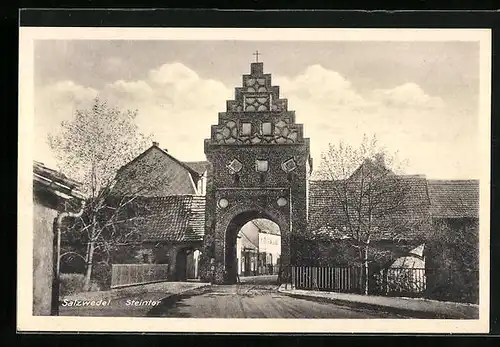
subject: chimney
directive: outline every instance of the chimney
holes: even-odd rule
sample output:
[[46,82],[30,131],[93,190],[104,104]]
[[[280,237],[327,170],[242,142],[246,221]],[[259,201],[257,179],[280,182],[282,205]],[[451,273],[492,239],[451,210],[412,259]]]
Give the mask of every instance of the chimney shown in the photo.
[[153,143],[153,146],[158,147],[159,146],[159,142],[153,141],[152,145]]
[[168,149],[166,148],[162,149],[166,152],[168,152]]

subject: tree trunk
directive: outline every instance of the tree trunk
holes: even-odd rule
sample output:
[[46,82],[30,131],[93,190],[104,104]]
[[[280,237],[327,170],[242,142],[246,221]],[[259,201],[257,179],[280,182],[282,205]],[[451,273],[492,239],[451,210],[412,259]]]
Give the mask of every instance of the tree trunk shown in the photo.
[[363,259],[364,267],[364,294],[367,295],[368,295],[369,289],[369,275],[368,256],[368,246],[366,245],[364,249],[364,261]]
[[86,270],[84,280],[84,284],[83,289],[84,291],[88,291],[90,290],[91,280],[93,261],[93,257],[95,248],[95,241],[90,241],[89,244],[88,251],[86,259],[87,259]]

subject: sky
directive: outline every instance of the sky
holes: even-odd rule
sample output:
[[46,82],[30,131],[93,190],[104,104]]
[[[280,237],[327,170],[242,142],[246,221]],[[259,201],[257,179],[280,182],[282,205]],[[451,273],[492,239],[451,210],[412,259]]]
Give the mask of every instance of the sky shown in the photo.
[[53,167],[57,165],[46,142],[48,134],[57,132],[62,120],[71,120],[77,108],[86,108],[96,95],[119,107],[139,110],[137,124],[142,132],[149,134],[174,156],[183,161],[205,160],[202,140],[210,136],[210,125],[217,123],[218,112],[225,111],[226,100],[234,98],[234,88],[241,86],[243,74],[249,73],[256,49],[261,53],[259,60],[264,63],[264,72],[272,74],[272,85],[280,85],[280,97],[288,99],[289,110],[296,110],[296,122],[304,125],[305,136],[310,138],[314,167],[319,165],[321,154],[332,143],[342,141],[355,145],[359,144],[363,135],[376,135],[381,145],[408,162],[406,170],[408,174],[425,174],[428,178],[455,179],[480,178],[479,147],[479,43],[452,41],[440,42],[326,41],[218,41],[36,40],[34,48],[35,144],[35,159]]

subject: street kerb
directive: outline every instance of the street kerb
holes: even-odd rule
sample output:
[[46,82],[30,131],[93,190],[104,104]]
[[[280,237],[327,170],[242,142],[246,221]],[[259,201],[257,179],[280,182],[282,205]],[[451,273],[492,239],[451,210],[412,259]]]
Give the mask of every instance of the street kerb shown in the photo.
[[[317,292],[311,291],[307,293],[301,293],[291,289],[289,284],[287,289],[283,283],[279,288],[278,292],[292,297],[320,302],[328,302],[347,307],[362,309],[370,309],[398,314],[411,318],[424,319],[479,319],[479,310],[477,305],[473,305],[453,303],[438,303],[441,304],[448,304],[456,306],[463,306],[461,310],[456,310],[450,309],[449,312],[443,312],[443,310],[416,309],[403,307],[397,304],[396,300],[415,300],[415,302],[420,299],[402,298],[394,298],[394,305],[380,304],[372,302],[366,302],[343,298],[328,296],[322,293],[318,294]],[[330,293],[340,295],[343,293]],[[383,299],[390,299],[385,297]]]

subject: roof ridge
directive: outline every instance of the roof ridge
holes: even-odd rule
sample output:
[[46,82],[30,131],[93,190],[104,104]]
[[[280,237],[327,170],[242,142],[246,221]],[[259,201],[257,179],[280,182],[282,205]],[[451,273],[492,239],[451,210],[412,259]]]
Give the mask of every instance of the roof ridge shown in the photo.
[[186,164],[186,163],[175,157],[163,149],[155,145],[153,145],[148,148],[138,155],[133,159],[127,163],[126,163],[117,170],[117,174],[121,172],[127,167],[141,158],[147,153],[155,148],[159,150],[159,151],[173,160],[179,164],[191,173],[196,175],[199,176],[199,173],[194,170]]

